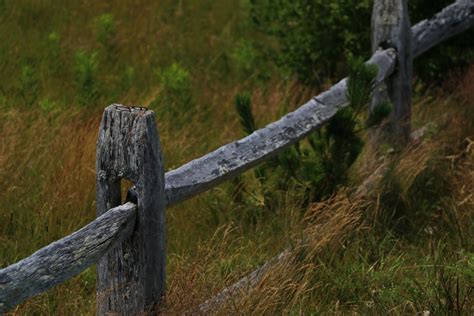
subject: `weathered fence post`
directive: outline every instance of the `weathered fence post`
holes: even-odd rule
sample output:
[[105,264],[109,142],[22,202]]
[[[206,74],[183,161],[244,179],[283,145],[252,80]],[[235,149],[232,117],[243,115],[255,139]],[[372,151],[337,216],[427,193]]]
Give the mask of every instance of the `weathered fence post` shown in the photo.
[[97,315],[111,314],[130,315],[152,312],[161,301],[165,287],[165,217],[164,170],[159,138],[155,123],[155,116],[153,112],[143,108],[112,105],[105,109],[100,127],[97,145],[96,170],[97,215],[99,216],[111,208],[121,204],[121,195],[120,180],[125,178],[133,182],[136,188],[138,212],[135,230],[131,237],[113,249],[99,261],[97,269]]
[[410,138],[411,101],[411,88],[413,55],[412,48],[412,33],[408,13],[407,0],[375,0],[372,15],[372,28],[371,41],[373,54],[378,48],[396,48],[398,58],[397,67],[393,75],[389,76],[385,83],[379,86],[374,93],[370,111],[374,111],[375,107],[384,102],[390,102],[393,108],[387,129],[383,131],[384,138],[396,143],[403,144]]

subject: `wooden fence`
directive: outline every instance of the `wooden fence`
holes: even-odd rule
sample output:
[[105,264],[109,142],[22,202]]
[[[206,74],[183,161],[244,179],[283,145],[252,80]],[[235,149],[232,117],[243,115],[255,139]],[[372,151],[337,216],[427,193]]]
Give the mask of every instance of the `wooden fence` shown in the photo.
[[[246,137],[223,146],[174,170],[165,173],[154,113],[144,108],[113,105],[106,108],[101,122],[97,146],[96,169],[96,194],[97,218],[85,227],[39,250],[27,258],[0,270],[0,313],[4,313],[25,300],[73,277],[91,265],[97,262],[97,315],[113,313],[125,315],[152,312],[159,306],[165,293],[165,209],[212,188],[238,175],[277,154],[319,128],[331,119],[340,108],[347,106],[347,79],[343,79],[328,90],[313,98],[296,110]],[[412,59],[448,38],[466,30],[474,24],[474,0],[458,0],[431,18],[410,27],[407,9],[407,0],[376,0],[373,11],[372,28],[372,57],[366,62],[377,66],[376,89],[371,107],[387,99],[394,105],[389,133],[402,143],[408,140],[410,129]],[[129,192],[128,202],[121,206],[120,179],[128,179],[135,185]]]

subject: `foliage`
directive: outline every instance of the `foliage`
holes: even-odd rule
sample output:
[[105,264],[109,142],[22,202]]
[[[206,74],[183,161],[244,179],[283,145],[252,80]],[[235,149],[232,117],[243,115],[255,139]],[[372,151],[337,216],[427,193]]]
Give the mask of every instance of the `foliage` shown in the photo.
[[96,18],[95,22],[96,34],[97,40],[106,48],[110,49],[112,45],[112,42],[116,34],[116,25],[115,20],[113,15],[109,13],[105,13]]
[[83,106],[92,106],[99,96],[99,90],[97,76],[98,67],[97,52],[90,52],[92,53],[80,50],[75,55],[75,80],[78,91],[79,99],[79,104]]
[[239,116],[241,125],[245,133],[248,135],[252,133],[256,130],[256,126],[251,107],[251,97],[248,92],[243,94],[237,95],[235,101],[235,105],[237,113]]
[[[416,74],[424,81],[432,84],[436,83],[440,84],[445,79],[448,73],[453,72],[462,71],[468,64],[474,60],[474,49],[470,43],[474,42],[474,29],[470,29],[454,37],[431,49],[421,57],[416,59],[413,66]],[[410,15],[412,25],[422,20],[429,18],[447,6],[454,2],[450,0],[418,0],[416,1],[408,1]]]
[[134,81],[136,77],[135,71],[134,67],[130,66],[127,66],[125,70],[122,74],[120,82],[120,89],[126,91],[132,88]]
[[59,106],[57,102],[49,100],[50,99],[44,99],[39,102],[39,106],[43,112],[44,111],[46,113],[50,113],[55,111],[58,110]]
[[53,60],[54,60],[53,65],[55,65],[57,69],[59,64],[58,60],[60,55],[60,42],[61,38],[58,32],[52,32],[48,34],[46,42],[49,57]]
[[380,124],[384,119],[388,117],[393,110],[393,106],[390,102],[386,101],[387,102],[383,102],[371,109],[369,116],[366,122],[366,127],[373,127]]
[[[340,109],[327,125],[316,132],[308,136],[307,142],[298,144],[285,151],[261,167],[256,168],[254,172],[261,184],[276,183],[277,189],[286,190],[294,183],[299,184],[306,193],[306,201],[319,200],[333,193],[338,187],[346,182],[349,169],[356,159],[361,151],[363,144],[358,134],[358,124],[357,115],[369,101],[374,85],[378,67],[371,65],[365,65],[363,59],[350,59],[350,68],[347,94],[350,106]],[[236,96],[236,107],[242,128],[246,134],[250,134],[256,129],[254,117],[252,113],[250,96],[246,94]],[[272,206],[271,194],[276,188],[270,185],[263,194],[264,198],[264,205]],[[241,179],[235,183],[242,187]]]
[[[0,72],[5,80],[0,81],[0,203],[0,267],[4,267],[30,255],[35,251],[81,228],[95,219],[95,153],[98,123],[103,108],[111,102],[145,105],[167,93],[158,74],[176,62],[188,73],[189,93],[192,97],[192,110],[183,116],[178,109],[176,117],[163,113],[166,103],[157,103],[157,118],[167,171],[173,169],[243,135],[235,109],[234,98],[237,91],[250,91],[255,125],[262,126],[314,95],[315,89],[276,77],[268,53],[277,47],[275,37],[270,38],[258,32],[248,21],[248,0],[150,1],[88,2],[87,6],[77,1],[0,1]],[[327,244],[317,256],[289,261],[290,270],[277,270],[249,293],[254,303],[240,309],[240,296],[219,314],[358,314],[365,315],[445,313],[459,281],[460,302],[472,284],[474,232],[472,189],[472,159],[461,168],[464,160],[472,158],[471,152],[444,151],[433,159],[448,163],[427,168],[408,190],[403,181],[408,176],[397,176],[398,190],[409,210],[405,228],[416,227],[411,233],[398,235],[391,220],[381,230],[370,221],[364,222],[360,230],[341,241],[334,238],[342,218],[339,201],[323,200],[321,213],[337,216],[337,220],[308,223],[320,237],[314,244]],[[313,150],[310,141],[320,141],[320,136],[315,133],[280,156],[234,180],[234,185],[229,182],[167,210],[167,294],[163,314],[184,314],[267,261],[280,251],[298,244],[307,225],[303,215],[312,192],[306,191],[309,181],[319,184],[320,152]],[[456,144],[473,135],[472,97],[462,102],[446,92],[430,89],[414,100],[414,121],[417,127],[437,118],[436,137],[425,138],[417,147],[429,144],[440,146]],[[12,312],[16,315],[93,315],[96,307],[95,267],[91,267],[78,276],[26,302]],[[93,76],[98,95],[94,102],[86,102],[87,107],[70,107],[81,102],[75,55],[78,50],[97,54]],[[26,64],[30,66],[38,83],[38,97],[29,109],[19,93],[21,71]],[[111,38],[114,59],[97,37],[96,17],[104,12],[112,14],[115,24],[115,35]],[[243,62],[253,60],[238,43],[243,39],[256,52],[256,60],[249,71],[243,69],[234,57],[241,54]],[[376,211],[364,213],[368,219],[375,219],[385,211],[380,195],[365,201]],[[464,315],[474,314],[473,293],[464,306]],[[456,88],[472,95],[472,79]],[[445,114],[461,108],[463,121]],[[337,69],[341,77],[347,74],[345,61],[338,64]],[[256,74],[267,72],[266,82],[255,82]],[[440,140],[439,135],[457,131],[454,138]],[[453,191],[439,191],[436,186],[453,187],[453,182],[458,182]],[[363,129],[362,115],[358,115],[356,131]],[[441,181],[435,170],[453,181]],[[325,222],[335,229],[322,231]],[[413,159],[422,170],[418,153]],[[436,62],[451,64],[450,57]],[[42,114],[51,108],[55,115]],[[408,1],[412,5],[429,1]],[[448,282],[442,282],[441,268]],[[459,50],[459,57],[465,58],[464,50]],[[349,175],[359,172],[352,166]],[[364,156],[364,161],[377,162]],[[403,154],[397,161],[407,160]]]
[[331,78],[344,72],[343,62],[351,54],[359,56],[367,56],[370,40],[368,29],[370,25],[371,7],[371,0],[356,1],[350,0],[328,2],[323,0],[252,0],[251,13],[252,19],[257,27],[263,32],[276,38],[279,44],[279,49],[273,53],[273,57],[279,65],[291,72],[296,73],[299,79],[306,83],[323,83],[327,78]]
[[254,46],[249,40],[242,39],[237,42],[235,47],[231,54],[231,57],[236,64],[238,68],[242,70],[247,73],[251,73],[251,72],[255,67],[257,63],[260,56],[258,52]]
[[[275,38],[280,45],[273,53],[274,59],[280,66],[297,75],[302,82],[320,84],[329,78],[342,77],[346,71],[341,63],[352,54],[358,56],[369,57],[370,49],[370,26],[373,0],[358,1],[350,0],[329,1],[319,0],[251,0],[252,19],[255,24],[262,32]],[[415,71],[425,80],[441,79],[449,71],[464,65],[474,59],[474,50],[469,43],[474,42],[474,29],[458,36],[434,49],[415,63]],[[444,7],[453,2],[449,0],[442,0],[430,1],[408,1],[413,26],[419,20],[429,18]]]
[[377,65],[369,65],[365,64],[362,58],[351,58],[349,61],[349,75],[347,83],[347,96],[351,107],[357,112],[361,110],[363,106],[368,104],[375,86],[375,80],[378,70]]
[[30,107],[35,103],[38,97],[39,93],[39,81],[37,72],[35,68],[28,64],[22,67],[20,76],[19,81],[19,93],[22,98],[24,102],[25,106]]
[[158,69],[156,72],[159,82],[161,86],[161,90],[156,98],[150,105],[151,108],[155,110],[166,119],[172,119],[178,128],[183,125],[187,116],[193,108],[192,85],[190,74],[187,70],[178,63],[172,63],[170,66],[164,69]]

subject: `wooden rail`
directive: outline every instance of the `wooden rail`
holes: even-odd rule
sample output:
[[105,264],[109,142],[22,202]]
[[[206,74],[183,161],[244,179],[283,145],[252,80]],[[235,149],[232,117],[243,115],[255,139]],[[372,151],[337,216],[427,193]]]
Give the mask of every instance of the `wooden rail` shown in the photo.
[[127,203],[110,210],[87,225],[74,233],[39,250],[30,256],[12,265],[0,270],[0,313],[5,312],[33,295],[40,293],[76,275],[99,260],[107,252],[122,241],[127,239],[133,232],[136,218],[137,206],[132,203]]
[[[165,208],[201,193],[251,168],[277,154],[319,128],[334,116],[339,109],[347,105],[346,78],[326,91],[313,98],[295,111],[242,139],[223,146],[212,152],[164,174],[159,140],[153,112],[143,108],[114,105],[107,107],[102,118],[97,146],[97,219],[76,232],[41,249],[25,259],[0,270],[0,313],[6,312],[19,303],[76,275],[92,264],[98,262],[97,277],[97,313],[101,315],[115,313],[123,315],[153,312],[161,302],[165,287]],[[374,53],[368,63],[378,66],[377,83],[388,91],[377,100],[390,99],[402,114],[391,119],[409,118],[411,100],[402,95],[410,92],[411,60],[436,45],[450,37],[464,31],[474,25],[474,0],[459,0],[447,7],[430,19],[422,21],[410,29],[407,17],[406,0],[376,0],[374,9],[372,45]],[[121,205],[120,190],[120,180],[125,178],[131,180],[135,186],[129,191],[131,202]],[[409,119],[402,128],[409,127]],[[212,302],[223,300],[223,295]],[[402,70],[400,64],[407,65]]]

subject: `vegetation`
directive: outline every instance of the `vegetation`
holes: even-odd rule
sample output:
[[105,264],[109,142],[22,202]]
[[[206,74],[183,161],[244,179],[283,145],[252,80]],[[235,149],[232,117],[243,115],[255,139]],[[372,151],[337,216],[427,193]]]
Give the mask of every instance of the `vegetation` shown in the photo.
[[[325,84],[327,80],[343,76],[347,73],[345,60],[352,55],[370,58],[370,33],[372,0],[344,0],[327,2],[323,0],[251,0],[251,13],[253,21],[257,28],[274,38],[276,42],[267,53],[287,73],[296,73],[301,81],[310,84]],[[470,44],[474,39],[474,31],[470,30],[461,37],[453,39],[434,49],[414,64],[418,76],[431,83],[441,80],[448,71],[453,71],[453,67],[464,67],[473,58],[474,50]],[[408,2],[412,25],[431,16],[453,2],[449,0],[440,0],[430,1],[422,0]]]
[[[424,60],[416,60],[418,80],[414,84],[414,129],[424,131],[424,136],[401,151],[367,146],[367,129],[378,125],[392,110],[388,103],[367,116],[363,109],[372,88],[373,71],[351,56],[367,56],[371,3],[363,0],[356,5],[346,1],[277,1],[123,1],[115,4],[25,0],[0,2],[0,103],[0,267],[7,266],[89,223],[95,216],[95,145],[102,108],[113,102],[148,106],[155,110],[167,169],[172,169],[219,146],[250,133],[310,99],[330,80],[350,72],[349,91],[350,106],[341,110],[327,126],[274,159],[213,190],[167,210],[168,284],[164,313],[173,314],[187,312],[287,248],[291,257],[278,263],[257,287],[245,291],[215,313],[272,314],[423,314],[474,314],[474,174],[474,168],[473,66],[466,67],[432,88],[440,73],[458,64],[472,62],[471,31],[432,51]],[[95,312],[95,270],[93,266],[75,278],[22,304],[11,314],[20,315],[78,314],[89,315]],[[441,8],[447,1],[412,1],[413,23]]]

